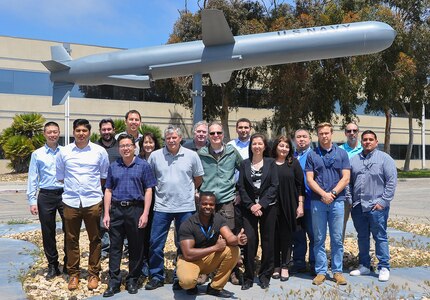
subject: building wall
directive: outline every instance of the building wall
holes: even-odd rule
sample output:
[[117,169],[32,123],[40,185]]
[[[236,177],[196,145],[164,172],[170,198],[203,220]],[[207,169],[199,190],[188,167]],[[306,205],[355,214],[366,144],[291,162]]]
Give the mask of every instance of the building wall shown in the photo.
[[[70,119],[83,118],[90,120],[94,129],[97,130],[99,120],[106,117],[123,118],[125,113],[132,108],[141,112],[143,122],[163,128],[170,123],[181,124],[187,137],[192,136],[192,119],[191,112],[182,106],[177,104],[133,101],[125,101],[98,99],[72,98],[70,102]],[[0,36],[0,69],[38,71],[47,72],[41,61],[50,60],[50,45],[62,45],[62,42],[35,40]],[[0,131],[9,126],[15,114],[34,112],[39,112],[48,120],[56,121],[64,129],[64,106],[51,106],[51,97],[45,96],[10,94],[0,94]],[[273,114],[272,110],[262,109],[240,108],[229,113],[229,130],[231,138],[235,136],[235,123],[238,118],[246,117],[255,123]],[[360,120],[359,125],[362,131],[368,129],[375,131],[380,142],[384,142],[384,135],[385,117],[367,116],[359,116]],[[406,118],[392,118],[391,143],[405,145],[408,141],[408,126]],[[86,45],[71,44],[72,56],[78,57],[121,49],[114,48]],[[335,125],[334,141],[341,143],[345,142],[345,137],[339,125]],[[416,122],[414,122],[414,145],[421,144],[421,130]],[[426,120],[426,142],[430,145],[430,120]],[[410,168],[421,168],[421,160],[413,160]],[[403,161],[399,159],[396,163],[398,167],[403,167]],[[430,157],[427,157],[426,167],[430,167]],[[312,140],[317,140],[315,135]]]

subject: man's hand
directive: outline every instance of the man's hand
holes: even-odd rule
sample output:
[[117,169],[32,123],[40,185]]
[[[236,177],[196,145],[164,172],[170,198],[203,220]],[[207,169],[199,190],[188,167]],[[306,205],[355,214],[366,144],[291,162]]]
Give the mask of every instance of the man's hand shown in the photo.
[[30,211],[32,215],[38,215],[38,210],[37,205],[30,205]]
[[223,238],[220,234],[216,244],[214,245],[215,249],[216,252],[220,252],[224,251],[224,250],[226,246],[226,242],[224,238]]
[[238,193],[236,193],[235,198],[233,204],[235,205],[239,205],[241,202],[240,194]]
[[335,195],[334,195],[330,192],[325,193],[322,197],[321,200],[323,203],[328,204],[332,203],[335,199]]
[[380,205],[381,204],[376,204],[373,208],[372,210],[382,210],[385,208]]
[[110,218],[109,214],[105,214],[104,218],[103,219],[103,224],[106,229],[109,229],[110,223]]
[[238,243],[241,247],[242,246],[247,244],[247,237],[245,233],[244,234],[244,229],[242,228],[238,235],[237,234]]
[[142,214],[139,219],[138,226],[138,228],[145,228],[147,226],[148,220],[148,216],[144,214]]

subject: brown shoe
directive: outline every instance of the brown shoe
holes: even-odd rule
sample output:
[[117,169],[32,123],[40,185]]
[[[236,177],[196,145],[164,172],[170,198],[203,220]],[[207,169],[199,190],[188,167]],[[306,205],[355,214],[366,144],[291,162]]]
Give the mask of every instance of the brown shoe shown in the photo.
[[98,277],[94,275],[90,275],[88,279],[88,285],[87,285],[89,290],[97,289],[98,287],[99,279]]
[[72,290],[76,290],[78,288],[79,284],[79,277],[77,276],[70,276],[68,285],[68,289],[72,291]]
[[347,280],[345,278],[342,273],[335,273],[333,277],[335,281],[338,285],[345,285],[347,284]]
[[321,285],[326,279],[326,275],[322,274],[319,274],[313,279],[312,284],[317,285]]

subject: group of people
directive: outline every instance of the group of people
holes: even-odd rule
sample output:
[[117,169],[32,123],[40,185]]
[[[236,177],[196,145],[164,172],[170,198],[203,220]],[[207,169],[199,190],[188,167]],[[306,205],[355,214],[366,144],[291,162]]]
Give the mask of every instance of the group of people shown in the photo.
[[[139,276],[150,277],[144,288],[152,291],[164,285],[164,249],[171,223],[174,222],[177,256],[173,282],[173,290],[184,289],[190,296],[199,293],[197,285],[205,283],[212,276],[205,293],[220,297],[233,296],[223,288],[229,280],[247,290],[253,286],[256,273],[255,257],[260,243],[262,251],[261,264],[257,274],[261,288],[268,289],[271,279],[289,280],[290,273],[307,271],[306,255],[309,251],[309,265],[314,284],[319,285],[325,281],[328,269],[325,247],[327,224],[330,233],[331,267],[333,278],[338,284],[346,284],[342,264],[345,227],[350,212],[358,234],[359,268],[350,272],[351,277],[371,273],[370,232],[376,242],[376,255],[378,259],[379,280],[387,281],[389,277],[389,255],[386,229],[389,209],[396,185],[396,167],[390,156],[378,150],[378,141],[375,133],[369,130],[362,132],[360,144],[358,126],[353,122],[346,126],[347,143],[339,147],[332,140],[333,128],[330,123],[317,124],[318,145],[312,149],[310,131],[299,128],[292,138],[285,135],[276,137],[271,148],[265,134],[251,133],[252,123],[244,117],[236,122],[237,138],[225,144],[223,125],[218,122],[198,122],[193,126],[194,139],[183,144],[181,127],[170,125],[164,130],[164,147],[160,147],[158,140],[152,133],[139,133],[141,118],[139,111],[131,110],[125,115],[126,131],[116,134],[112,119],[104,119],[99,122],[100,140],[96,143],[90,142],[91,126],[88,120],[78,119],[73,122],[74,142],[64,147],[58,145],[60,130],[56,122],[47,122],[44,127],[45,145],[33,153],[31,157],[27,192],[31,213],[40,217],[44,250],[48,263],[47,279],[61,275],[55,237],[56,227],[55,217],[58,210],[61,217],[65,236],[63,273],[69,275],[68,290],[79,289],[80,265],[79,237],[83,219],[90,244],[88,266],[88,289],[98,288],[102,250],[109,253],[109,283],[103,297],[110,297],[119,292],[122,280],[120,267],[124,244],[128,246],[129,268],[125,281],[128,293],[137,294]],[[238,268],[242,263],[245,270],[242,277]]]

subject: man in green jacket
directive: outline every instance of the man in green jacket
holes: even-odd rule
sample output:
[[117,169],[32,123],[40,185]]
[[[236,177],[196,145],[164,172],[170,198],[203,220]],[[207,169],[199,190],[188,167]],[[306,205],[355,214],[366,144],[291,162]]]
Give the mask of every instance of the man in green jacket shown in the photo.
[[223,143],[224,134],[222,126],[219,122],[211,122],[209,125],[209,138],[210,144],[202,148],[198,151],[204,170],[203,181],[201,190],[214,192],[217,200],[216,210],[227,219],[227,224],[233,232],[235,228],[234,217],[234,209],[233,202],[235,198],[235,170],[239,169],[242,158],[238,151],[231,145]]

